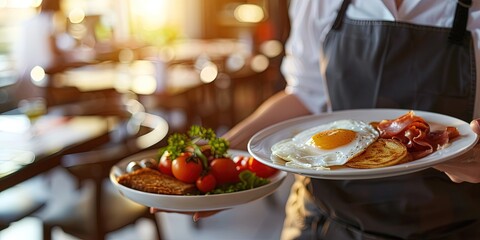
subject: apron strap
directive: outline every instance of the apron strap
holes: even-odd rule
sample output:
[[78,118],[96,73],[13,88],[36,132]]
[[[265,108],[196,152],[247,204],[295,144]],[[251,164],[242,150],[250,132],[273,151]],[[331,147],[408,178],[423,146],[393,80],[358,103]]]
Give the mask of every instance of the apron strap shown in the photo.
[[[449,38],[450,43],[457,44],[461,44],[463,40],[464,36],[466,32],[466,28],[468,17],[469,9],[472,4],[472,0],[457,0],[457,5],[455,13],[454,20],[450,33]],[[332,30],[337,30],[341,28],[345,14],[349,4],[351,3],[351,0],[344,0],[341,5],[334,22],[332,26]]]
[[449,38],[449,42],[455,44],[462,44],[466,31],[466,27],[468,18],[469,8],[470,8],[472,4],[472,0],[458,0],[457,3],[454,20],[450,33]]
[[351,2],[351,0],[344,0],[338,12],[335,20],[332,26],[332,30],[339,30],[343,22],[343,19],[346,13],[348,6]]

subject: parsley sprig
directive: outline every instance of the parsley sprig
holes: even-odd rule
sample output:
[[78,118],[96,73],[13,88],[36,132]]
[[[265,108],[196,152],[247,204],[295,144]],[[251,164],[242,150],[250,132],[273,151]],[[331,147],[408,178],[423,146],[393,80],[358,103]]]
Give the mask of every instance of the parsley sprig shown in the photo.
[[173,159],[177,158],[180,154],[184,152],[191,143],[191,141],[186,135],[178,133],[173,133],[175,134],[170,135],[167,140],[168,145],[162,149],[162,153],[167,150],[170,155],[171,159]]
[[190,138],[198,140],[212,140],[216,138],[216,134],[215,133],[212,129],[208,128],[205,128],[201,126],[196,125],[192,125],[189,131],[188,132],[188,136],[189,134]]

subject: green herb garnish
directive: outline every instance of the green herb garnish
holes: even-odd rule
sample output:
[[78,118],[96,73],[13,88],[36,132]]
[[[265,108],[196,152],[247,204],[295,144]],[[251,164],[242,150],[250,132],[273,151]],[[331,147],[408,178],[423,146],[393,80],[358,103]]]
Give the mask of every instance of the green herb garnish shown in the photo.
[[188,134],[190,137],[190,138],[198,140],[205,140],[209,141],[217,138],[215,133],[212,129],[208,128],[208,129],[197,125],[193,125],[188,132]]
[[220,138],[214,138],[209,141],[209,144],[211,148],[211,152],[214,157],[216,157],[216,158],[225,156],[229,148],[229,142],[224,139]]
[[262,186],[269,183],[271,181],[268,179],[259,177],[254,173],[248,170],[243,170],[239,175],[239,177],[240,181],[236,183],[223,185],[218,187],[211,192],[210,194],[214,194],[229,193],[241,191],[251,189]]
[[182,153],[186,151],[187,147],[191,145],[192,144],[190,139],[186,135],[178,133],[173,133],[175,134],[170,135],[167,140],[168,145],[165,147],[161,149],[161,151],[162,155],[164,151],[168,151],[169,154],[171,159],[176,159]]

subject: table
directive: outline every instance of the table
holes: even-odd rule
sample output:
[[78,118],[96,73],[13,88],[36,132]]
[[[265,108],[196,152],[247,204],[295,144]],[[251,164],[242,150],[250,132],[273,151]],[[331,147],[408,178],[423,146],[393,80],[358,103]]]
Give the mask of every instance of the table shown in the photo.
[[102,143],[106,143],[109,139],[109,133],[114,126],[113,122],[110,118],[102,116],[75,116],[69,117],[54,115],[51,116],[47,115],[38,120],[35,126],[35,133],[27,117],[21,114],[2,114],[0,117],[0,192],[34,176],[45,172],[59,165],[60,161],[62,155],[70,152],[81,151]]
[[129,99],[119,95],[118,98],[107,98],[93,99],[62,105],[50,107],[47,114],[43,116],[32,125],[27,117],[16,110],[0,114],[0,192],[21,182],[59,166],[64,155],[90,151],[108,143],[115,142],[120,148],[128,149],[127,153],[134,153],[152,147],[160,142],[168,133],[168,124],[166,120],[156,115],[145,112],[145,109],[141,103],[133,99]]

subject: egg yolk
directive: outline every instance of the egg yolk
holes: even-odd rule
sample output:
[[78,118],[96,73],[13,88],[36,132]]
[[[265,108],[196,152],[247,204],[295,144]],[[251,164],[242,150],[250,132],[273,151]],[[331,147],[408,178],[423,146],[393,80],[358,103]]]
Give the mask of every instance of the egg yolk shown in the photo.
[[345,145],[351,142],[356,136],[356,132],[351,130],[343,129],[330,129],[332,130],[328,130],[320,132],[312,136],[312,139],[315,145],[316,146],[321,149],[326,149],[324,150],[332,149]]

